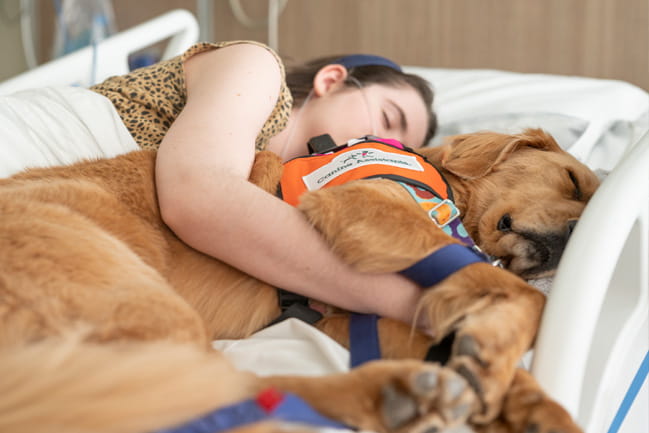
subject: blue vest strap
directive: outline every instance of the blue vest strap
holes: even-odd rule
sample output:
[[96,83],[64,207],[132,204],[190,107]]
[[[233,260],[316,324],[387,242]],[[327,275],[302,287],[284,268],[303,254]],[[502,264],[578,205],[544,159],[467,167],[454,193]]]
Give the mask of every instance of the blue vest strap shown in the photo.
[[464,245],[456,244],[451,244],[441,248],[410,267],[400,272],[401,274],[417,283],[424,288],[430,287],[438,283],[455,272],[471,264],[481,262],[487,263],[486,259],[471,248]]
[[350,365],[352,368],[369,361],[381,358],[381,353],[377,326],[378,316],[373,314],[364,314],[352,313],[350,317],[349,336],[350,334]]

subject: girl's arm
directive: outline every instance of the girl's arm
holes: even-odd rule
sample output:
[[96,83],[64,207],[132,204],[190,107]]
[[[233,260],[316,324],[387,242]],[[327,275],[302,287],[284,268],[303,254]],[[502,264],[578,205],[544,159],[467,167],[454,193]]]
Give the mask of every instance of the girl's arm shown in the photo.
[[420,291],[416,285],[396,274],[368,274],[357,272],[337,258],[298,210],[247,181],[255,155],[255,138],[272,111],[279,95],[281,80],[279,65],[271,53],[259,46],[240,44],[197,55],[185,63],[188,102],[162,142],[156,161],[156,179],[162,218],[180,238],[192,247],[229,264],[272,285],[352,311],[374,313],[411,322]]

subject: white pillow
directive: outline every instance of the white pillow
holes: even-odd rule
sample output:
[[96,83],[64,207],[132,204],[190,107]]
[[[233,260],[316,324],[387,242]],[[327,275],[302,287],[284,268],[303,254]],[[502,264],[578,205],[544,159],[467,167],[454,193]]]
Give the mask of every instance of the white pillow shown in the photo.
[[429,81],[435,89],[435,108],[440,123],[439,133],[431,144],[438,144],[443,136],[463,132],[473,132],[486,129],[502,132],[517,132],[526,127],[542,127],[554,135],[559,144],[593,169],[611,170],[624,154],[649,128],[649,93],[626,82],[582,77],[508,72],[504,71],[472,69],[466,70],[416,67],[410,66],[403,69],[407,72],[418,74]]
[[118,115],[112,104],[106,97],[84,88],[67,86],[65,87],[47,87],[22,91],[0,97],[0,177],[7,177],[28,167],[42,167],[74,163],[82,159],[110,157],[137,149],[137,145]]
[[583,135],[589,125],[588,121],[575,117],[557,113],[529,112],[510,113],[505,112],[481,115],[447,122],[440,124],[437,133],[430,144],[438,145],[442,143],[445,136],[468,133],[485,130],[496,131],[506,133],[517,133],[526,128],[533,127],[541,128],[552,134],[562,148],[569,148]]

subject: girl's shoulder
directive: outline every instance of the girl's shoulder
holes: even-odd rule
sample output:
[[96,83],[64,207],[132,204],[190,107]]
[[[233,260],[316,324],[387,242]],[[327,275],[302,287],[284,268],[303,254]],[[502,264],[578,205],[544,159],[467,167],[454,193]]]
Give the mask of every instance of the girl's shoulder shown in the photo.
[[215,43],[205,42],[200,42],[193,45],[189,48],[181,55],[179,56],[179,60],[183,63],[192,57],[198,54],[223,48],[244,45],[259,47],[269,52],[275,59],[280,68],[281,73],[283,78],[285,75],[285,71],[283,61],[273,49],[261,42],[249,40],[236,40],[234,41],[227,41]]
[[[193,90],[199,93],[208,94],[210,88],[220,81],[230,83],[239,81],[234,77],[241,76],[242,70],[255,71],[250,75],[257,85],[253,85],[249,90],[257,91],[256,86],[261,82],[273,77],[272,81],[276,87],[279,80],[279,93],[273,109],[263,126],[256,140],[256,150],[262,150],[266,148],[268,140],[277,134],[286,127],[293,103],[292,95],[286,83],[285,70],[282,60],[273,49],[260,42],[244,40],[216,43],[199,43],[194,45],[181,55],[181,62],[185,64],[196,56],[211,51],[217,52],[211,59],[203,57],[206,61],[192,62],[184,68],[187,79],[189,74],[202,75],[204,81],[203,86]],[[198,73],[194,69],[197,63],[201,63]],[[279,78],[277,74],[278,69],[273,67],[274,62],[279,68]],[[222,71],[225,65],[226,72]],[[249,110],[253,108],[249,106]]]

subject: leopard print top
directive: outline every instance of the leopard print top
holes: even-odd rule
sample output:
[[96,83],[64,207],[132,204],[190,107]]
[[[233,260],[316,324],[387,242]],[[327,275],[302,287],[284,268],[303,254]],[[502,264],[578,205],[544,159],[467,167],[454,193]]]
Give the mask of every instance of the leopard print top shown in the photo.
[[186,90],[183,63],[192,56],[202,52],[241,43],[252,43],[266,48],[275,56],[280,66],[282,77],[282,83],[279,97],[273,111],[255,140],[257,150],[265,149],[269,139],[285,128],[292,105],[292,97],[286,85],[284,66],[277,54],[263,44],[252,41],[232,41],[219,43],[199,43],[192,46],[180,56],[135,70],[125,75],[111,77],[89,89],[107,97],[112,102],[124,123],[138,145],[142,148],[157,149],[162,139],[183,108],[186,102]]

